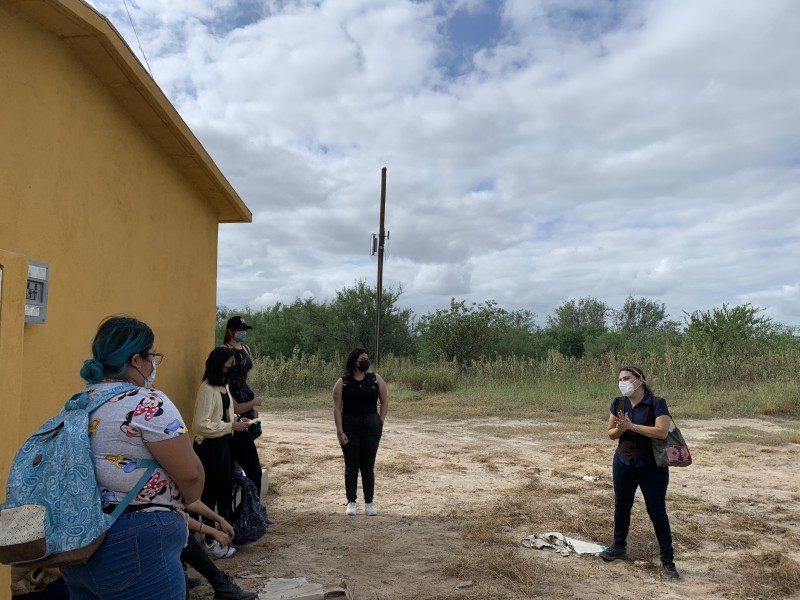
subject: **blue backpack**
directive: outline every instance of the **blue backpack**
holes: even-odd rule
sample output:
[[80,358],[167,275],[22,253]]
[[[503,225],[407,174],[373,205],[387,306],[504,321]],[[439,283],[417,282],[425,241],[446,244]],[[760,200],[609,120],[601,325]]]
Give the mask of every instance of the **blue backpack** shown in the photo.
[[15,456],[8,479],[5,504],[0,505],[0,563],[30,567],[55,567],[85,563],[102,542],[106,532],[146,482],[159,464],[154,460],[138,460],[137,467],[147,467],[146,472],[112,514],[105,514],[102,509],[101,492],[95,476],[95,464],[89,441],[89,414],[115,396],[136,389],[135,385],[125,384],[91,397],[85,392],[71,396],[60,413],[43,424],[25,443]]
[[[260,539],[266,532],[268,521],[266,509],[260,502],[256,486],[243,474],[237,470],[233,476],[233,497],[232,501],[235,505],[232,511],[231,525],[236,533],[232,542],[236,545],[240,545]],[[239,503],[235,504],[237,495],[240,495]]]

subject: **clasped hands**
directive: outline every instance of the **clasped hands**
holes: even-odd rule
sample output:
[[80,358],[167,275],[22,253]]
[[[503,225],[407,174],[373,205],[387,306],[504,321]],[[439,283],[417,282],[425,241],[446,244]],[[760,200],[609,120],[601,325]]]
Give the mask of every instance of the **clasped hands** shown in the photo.
[[618,430],[622,432],[629,431],[634,431],[634,423],[631,422],[626,414],[622,410],[616,414],[616,426]]

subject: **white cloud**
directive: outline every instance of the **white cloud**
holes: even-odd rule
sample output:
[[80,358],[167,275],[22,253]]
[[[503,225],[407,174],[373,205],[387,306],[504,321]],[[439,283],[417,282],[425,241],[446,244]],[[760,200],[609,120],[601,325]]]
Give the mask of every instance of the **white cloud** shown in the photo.
[[[419,313],[448,305],[451,296],[479,302],[493,298],[509,309],[528,308],[543,318],[566,299],[592,295],[619,307],[629,293],[665,302],[671,314],[746,301],[766,307],[775,319],[798,325],[796,257],[800,240],[800,152],[800,73],[790,65],[800,64],[800,9],[793,0],[734,4],[728,0],[608,3],[597,0],[505,0],[502,13],[504,38],[472,55],[473,70],[453,80],[441,63],[449,56],[442,34],[443,20],[460,8],[480,14],[479,1],[341,0],[247,2],[138,0],[129,6],[156,79],[253,211],[254,223],[220,228],[218,302],[236,306],[291,302],[296,296],[326,298],[359,279],[375,282],[375,259],[368,256],[369,234],[377,232],[380,168],[388,166],[386,227],[391,231],[383,282],[406,288],[401,301]],[[93,0],[139,53],[126,14],[115,0]]]

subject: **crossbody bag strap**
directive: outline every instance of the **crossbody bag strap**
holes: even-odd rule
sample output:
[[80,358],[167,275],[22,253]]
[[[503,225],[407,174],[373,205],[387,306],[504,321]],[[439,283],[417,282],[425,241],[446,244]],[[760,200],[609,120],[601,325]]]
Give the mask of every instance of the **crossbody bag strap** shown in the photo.
[[143,475],[110,515],[112,522],[117,519],[141,490],[155,471],[159,464],[155,459],[143,459],[137,461],[137,465],[148,466]]

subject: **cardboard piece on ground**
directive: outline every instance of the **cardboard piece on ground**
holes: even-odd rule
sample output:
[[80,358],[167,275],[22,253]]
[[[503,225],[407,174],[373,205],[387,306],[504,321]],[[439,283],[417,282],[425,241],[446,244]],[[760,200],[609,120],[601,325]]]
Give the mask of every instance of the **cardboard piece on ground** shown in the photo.
[[269,579],[265,585],[259,593],[259,600],[324,600],[324,591],[322,585],[309,583],[304,576],[290,579],[280,578]]
[[534,534],[524,537],[521,544],[526,547],[540,549],[548,548],[556,551],[565,556],[568,556],[572,552],[579,555],[584,554],[597,554],[605,550],[605,546],[572,538],[568,538],[559,532],[550,532],[543,534]]

